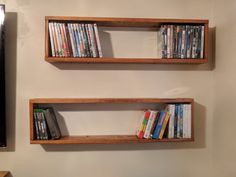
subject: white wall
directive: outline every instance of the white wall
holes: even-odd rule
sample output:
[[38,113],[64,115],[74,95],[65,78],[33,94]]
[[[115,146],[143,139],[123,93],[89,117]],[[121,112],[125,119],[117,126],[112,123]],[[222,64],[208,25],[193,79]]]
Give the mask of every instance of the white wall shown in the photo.
[[[6,4],[7,18],[7,50],[6,58],[7,72],[7,92],[8,98],[7,103],[9,148],[4,151],[0,152],[0,170],[10,170],[13,176],[20,177],[63,177],[68,176],[75,177],[80,176],[89,177],[93,176],[112,177],[148,176],[177,177],[187,177],[212,176],[215,168],[222,163],[213,163],[213,160],[221,160],[221,155],[215,156],[216,151],[212,144],[217,145],[215,122],[214,109],[219,109],[213,103],[224,98],[223,94],[217,99],[213,98],[219,93],[214,93],[217,83],[220,87],[216,89],[221,93],[222,84],[214,81],[220,70],[214,71],[213,59],[207,64],[194,66],[190,65],[122,65],[100,64],[52,64],[44,61],[44,17],[52,15],[65,16],[135,17],[170,18],[202,18],[210,20],[210,27],[215,27],[215,20],[214,16],[221,7],[212,1],[160,0],[122,0],[118,1],[114,0],[69,0],[65,1],[47,0],[36,1],[32,0],[6,0],[1,2]],[[135,145],[131,144],[123,145],[89,145],[51,146],[29,145],[29,118],[28,99],[36,97],[127,97],[192,97],[196,100],[195,119],[195,129],[196,141],[192,143],[176,143]],[[130,51],[115,42],[117,38],[122,38],[123,34],[112,34],[111,39],[115,46],[114,55],[130,55]],[[141,36],[141,41],[152,47],[154,35],[150,33]],[[128,39],[126,45],[133,45],[138,48],[140,44]],[[217,67],[220,55],[224,58],[224,51],[220,50],[217,57]],[[149,53],[149,47],[143,46],[143,53]],[[217,33],[223,35],[219,38],[224,41],[225,32]],[[100,119],[91,120],[94,126]],[[218,126],[222,125],[222,120],[218,120]],[[114,125],[114,129],[117,130],[121,127]],[[74,124],[71,128],[75,129],[78,125]],[[226,91],[231,91],[228,84]],[[229,140],[227,145],[231,149]],[[130,38],[135,40],[135,35]],[[221,61],[222,65],[227,64]],[[224,76],[220,77],[224,81]]]
[[236,111],[235,107],[236,103],[235,99],[236,97],[236,79],[235,70],[236,62],[235,57],[236,35],[235,33],[236,29],[236,25],[234,22],[236,18],[236,1],[231,0],[224,2],[217,0],[214,7],[216,12],[214,17],[217,25],[216,28],[216,40],[215,44],[216,52],[216,66],[214,74],[214,78],[215,82],[214,86],[215,94],[214,99],[215,106],[214,104],[213,135],[213,151],[214,173],[218,176],[227,176],[231,177],[236,175],[235,163],[236,155],[236,142],[234,137],[236,121],[235,117]]

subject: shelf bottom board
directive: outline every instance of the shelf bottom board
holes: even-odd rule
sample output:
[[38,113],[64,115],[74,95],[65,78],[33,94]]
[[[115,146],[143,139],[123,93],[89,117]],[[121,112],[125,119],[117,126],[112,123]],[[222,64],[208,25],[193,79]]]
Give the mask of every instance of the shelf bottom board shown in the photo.
[[170,139],[166,139],[168,138],[162,139],[138,139],[137,136],[133,135],[103,135],[99,136],[65,136],[60,139],[56,140],[31,140],[30,143],[33,144],[116,144],[135,143],[147,143],[166,142],[188,142],[193,141],[193,138],[188,138]]
[[156,64],[201,64],[206,63],[209,61],[205,58],[199,59],[200,58],[191,59],[193,58],[183,59],[172,59],[154,58],[86,58],[60,57],[46,57],[45,60],[49,62],[69,63],[137,63]]

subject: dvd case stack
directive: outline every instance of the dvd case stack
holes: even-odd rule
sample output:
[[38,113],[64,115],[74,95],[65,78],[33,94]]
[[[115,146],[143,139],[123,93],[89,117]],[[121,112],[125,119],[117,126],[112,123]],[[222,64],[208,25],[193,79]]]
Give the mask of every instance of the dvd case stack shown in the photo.
[[51,56],[54,57],[72,57],[91,58],[95,58],[102,57],[101,45],[100,43],[97,24],[79,23],[67,23],[49,22],[48,26],[49,34],[49,38],[51,50]]
[[56,139],[60,139],[61,135],[61,133],[56,117],[54,112],[52,108],[38,108],[33,110],[34,118],[34,122],[35,138],[38,140],[43,140]]
[[166,58],[168,59],[172,58],[187,59],[203,59],[204,57],[204,26],[202,25],[161,25],[160,32],[161,32],[162,44],[162,58]]

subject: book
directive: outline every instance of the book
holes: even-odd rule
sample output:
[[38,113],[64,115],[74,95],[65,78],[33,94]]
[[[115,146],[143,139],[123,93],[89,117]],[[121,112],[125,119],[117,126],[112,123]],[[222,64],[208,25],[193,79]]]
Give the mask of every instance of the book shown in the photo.
[[156,127],[160,113],[160,111],[157,111],[157,114],[151,129],[151,133],[150,136],[152,139],[154,132],[154,131]]
[[69,56],[72,57],[73,55],[73,51],[71,41],[70,35],[69,31],[68,26],[67,24],[64,24],[64,26],[66,34],[67,44],[68,42]]
[[38,140],[41,139],[40,134],[41,133],[39,129],[38,118],[37,117],[37,113],[36,112],[32,113],[34,114],[33,118],[34,116],[34,121],[35,131],[36,137]]
[[143,137],[147,139],[151,138],[151,132],[152,128],[154,125],[155,119],[156,121],[158,111],[151,111],[151,113],[150,113],[146,128],[144,134],[144,136]]
[[170,25],[170,41],[169,46],[170,44],[169,48],[170,46],[170,58],[173,58],[173,50],[174,46],[173,45],[174,43],[173,38],[174,40],[173,35],[173,25]]
[[186,43],[185,40],[186,42],[186,28],[187,27],[183,26],[182,30],[182,34],[181,49],[181,57],[182,59],[185,58]]
[[94,58],[97,57],[96,43],[95,42],[93,29],[92,24],[88,24],[88,28],[91,42],[92,55]]
[[203,58],[204,58],[204,26],[202,26],[201,29],[201,52],[200,57]]
[[93,57],[92,47],[90,35],[89,36],[88,24],[83,24],[85,34],[87,38],[88,48],[89,57]]
[[180,58],[181,58],[181,53],[182,39],[182,26],[177,26],[177,32],[178,40],[177,38],[178,43],[177,50],[177,57]]
[[54,23],[54,27],[56,32],[56,36],[58,47],[58,56],[61,57],[63,56],[63,49],[61,35],[59,27],[59,24],[58,23]]
[[43,135],[44,137],[43,132],[43,128],[40,117],[38,112],[36,112],[36,114],[38,122],[39,132],[40,140],[43,140]]
[[65,25],[66,24],[62,23],[60,25],[62,33],[64,45],[65,55],[66,57],[70,56],[69,47],[66,33],[65,29]]
[[[44,117],[43,116],[43,109],[34,109],[35,120],[37,121],[38,127],[38,131],[39,129],[38,133],[40,134],[36,135],[37,137],[38,139],[38,136],[40,140],[46,140],[48,139],[47,128],[46,122]],[[37,133],[37,128],[36,131]]]
[[100,41],[98,33],[98,28],[96,23],[94,23],[94,30],[96,41],[98,53],[100,58],[103,56],[102,53]]
[[76,25],[74,24],[72,24],[72,30],[74,35],[75,41],[74,42],[76,43],[74,43],[77,53],[76,57],[82,57],[82,54],[80,45],[80,41],[78,33],[76,29]]
[[186,58],[190,58],[191,54],[191,45],[190,40],[191,36],[191,32],[190,28],[191,28],[188,24],[186,27]]
[[76,40],[74,32],[73,25],[72,24],[68,24],[68,27],[71,40],[72,47],[73,53],[73,57],[78,57],[78,50],[76,44]]
[[63,48],[62,53],[63,57],[67,57],[67,48],[66,44],[65,35],[63,29],[63,24],[62,23],[58,23],[59,27],[60,33],[62,44],[62,50]]
[[162,58],[166,58],[165,51],[166,51],[165,48],[166,43],[165,36],[165,31],[166,29],[164,25],[161,25],[160,32],[161,32],[162,42],[161,40],[162,44]]
[[59,139],[61,137],[61,133],[56,117],[54,112],[52,108],[46,108],[44,111],[44,113],[48,127],[50,134],[52,139]]
[[173,58],[177,58],[178,56],[177,57],[177,53],[178,49],[177,51],[178,43],[178,39],[177,26],[175,25],[173,25]]
[[79,44],[78,42],[78,46],[80,50],[80,53],[81,51],[80,57],[86,57],[86,54],[84,42],[82,34],[82,32],[79,28],[79,25],[78,24],[74,24],[76,33],[78,38]]
[[162,139],[165,131],[166,129],[167,124],[169,120],[170,116],[169,112],[166,112],[164,120],[159,134],[159,139]]
[[192,54],[193,42],[194,33],[193,35],[194,32],[194,27],[192,26],[190,26],[190,45],[189,58],[191,58]]
[[47,24],[49,25],[49,33],[51,48],[51,52],[53,57],[55,57],[55,52],[53,39],[53,35],[52,24],[51,23]]
[[186,138],[191,138],[192,134],[191,135],[192,129],[192,110],[191,112],[192,108],[191,109],[192,105],[190,104],[189,103],[186,107],[187,113],[186,112],[187,116],[186,114],[187,118],[187,134]]
[[171,28],[169,24],[167,27],[167,58],[171,58]]
[[52,31],[53,39],[54,48],[55,52],[54,53],[57,58],[59,55],[59,51],[58,53],[59,49],[57,39],[55,27],[54,23],[51,23],[50,22]]
[[188,115],[187,110],[188,112],[187,108],[188,110],[188,106],[189,105],[185,104],[183,106],[183,138],[187,138],[188,136]]
[[177,138],[183,138],[183,104],[181,104],[177,105],[178,109],[177,107],[178,110],[177,115],[177,121],[178,119],[177,124]]
[[144,111],[142,118],[142,121],[139,129],[137,133],[138,138],[142,139],[144,135],[144,134],[147,124],[151,111],[149,110],[145,111]]
[[153,134],[152,138],[155,139],[159,138],[159,136],[162,126],[163,125],[166,114],[166,111],[161,111],[159,116],[158,121]]
[[82,28],[82,25],[81,24],[77,24],[78,30],[79,30],[82,42],[83,45],[84,57],[88,57],[89,56],[88,49],[86,41],[86,38]]
[[167,105],[167,111],[169,112],[170,116],[169,122],[168,133],[168,138],[174,138],[174,125],[175,111],[175,104],[171,104]]
[[48,128],[46,122],[46,120],[44,116],[43,109],[42,112],[39,113],[42,121],[42,124],[44,132],[43,131],[44,135],[44,139],[47,140],[49,139],[48,132]]

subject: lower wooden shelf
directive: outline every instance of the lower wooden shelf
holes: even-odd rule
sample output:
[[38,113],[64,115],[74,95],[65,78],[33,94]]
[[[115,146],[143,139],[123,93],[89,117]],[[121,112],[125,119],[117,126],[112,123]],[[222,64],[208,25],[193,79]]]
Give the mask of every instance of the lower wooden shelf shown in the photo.
[[138,139],[136,135],[102,135],[104,136],[98,135],[100,136],[65,136],[58,140],[31,140],[30,143],[33,144],[118,144],[137,143],[147,143],[166,142],[186,142],[195,141],[191,138],[171,139],[166,139],[168,138],[162,139]]
[[[37,98],[29,100],[30,120],[30,143],[33,144],[114,144],[137,143],[147,143],[168,142],[189,142],[194,141],[194,130],[193,122],[194,100],[191,98]],[[57,140],[37,140],[35,132],[34,125],[33,109],[36,107],[40,107],[40,105],[49,104],[49,105],[58,104],[81,104],[79,105],[88,104],[142,104],[140,103],[157,104],[191,104],[191,138],[186,138],[166,139],[168,138],[160,139],[140,139],[135,135],[111,135],[77,136],[64,136]],[[144,108],[148,110],[148,107]]]

